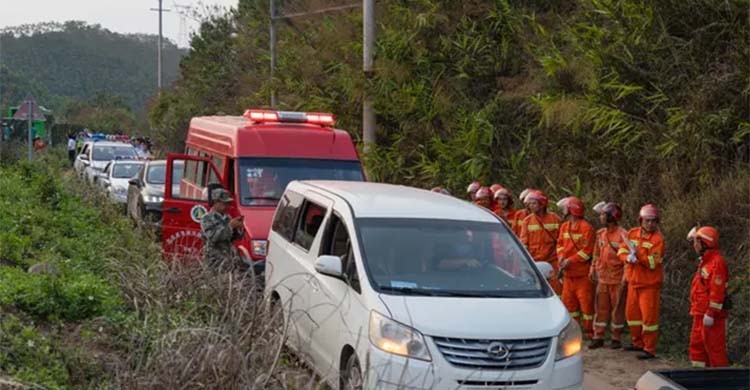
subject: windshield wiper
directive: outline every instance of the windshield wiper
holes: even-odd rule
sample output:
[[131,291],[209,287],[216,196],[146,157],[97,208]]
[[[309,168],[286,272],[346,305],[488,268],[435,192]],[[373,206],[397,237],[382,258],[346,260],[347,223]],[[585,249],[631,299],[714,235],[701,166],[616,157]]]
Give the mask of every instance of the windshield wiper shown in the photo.
[[408,287],[379,286],[381,291],[394,292],[400,293],[403,295],[426,296],[447,296],[442,290],[436,290],[420,288]]

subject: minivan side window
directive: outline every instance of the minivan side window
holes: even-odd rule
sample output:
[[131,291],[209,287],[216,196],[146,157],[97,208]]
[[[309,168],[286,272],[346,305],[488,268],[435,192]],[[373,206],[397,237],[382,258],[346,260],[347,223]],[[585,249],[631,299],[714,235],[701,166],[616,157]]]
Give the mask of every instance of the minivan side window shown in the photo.
[[302,196],[288,190],[283,196],[279,204],[275,218],[272,224],[272,229],[291,243],[295,228],[295,222],[298,210],[299,210],[303,200]]
[[326,214],[326,210],[325,208],[314,203],[306,200],[303,206],[302,212],[297,222],[297,227],[294,234],[294,242],[304,249],[309,251],[310,248]]
[[335,212],[331,218],[326,230],[326,235],[324,236],[320,255],[330,255],[340,257],[342,262],[342,268],[345,280],[350,287],[358,293],[361,293],[361,289],[357,270],[350,238],[346,226],[340,217]]

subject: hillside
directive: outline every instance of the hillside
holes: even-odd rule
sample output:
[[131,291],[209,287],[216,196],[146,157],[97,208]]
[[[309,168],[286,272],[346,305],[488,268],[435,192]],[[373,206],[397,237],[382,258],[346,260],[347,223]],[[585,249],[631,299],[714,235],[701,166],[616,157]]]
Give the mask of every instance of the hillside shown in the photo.
[[[189,117],[220,112],[238,114],[248,107],[267,107],[272,89],[276,89],[281,109],[335,112],[339,127],[361,135],[361,104],[364,88],[374,97],[378,126],[378,145],[363,154],[369,179],[430,188],[439,184],[462,196],[470,180],[503,184],[517,193],[527,187],[541,188],[554,200],[573,194],[583,199],[587,208],[601,200],[617,201],[624,206],[626,227],[637,225],[637,210],[650,201],[662,208],[662,230],[667,238],[666,277],[662,291],[662,330],[660,352],[685,359],[691,319],[688,313],[688,286],[696,268],[695,255],[684,235],[698,222],[719,227],[732,274],[731,289],[740,307],[748,308],[750,271],[747,267],[750,245],[750,100],[747,34],[748,8],[743,1],[673,0],[646,3],[635,0],[586,0],[566,1],[528,0],[466,1],[438,0],[378,2],[375,76],[366,79],[362,73],[362,23],[359,9],[295,19],[280,24],[278,34],[278,67],[272,80],[269,74],[267,2],[242,0],[237,12],[205,20],[181,66],[181,74],[175,89],[162,95],[150,109],[150,120],[162,144],[181,151]],[[727,331],[732,361],[750,363],[748,311],[737,309]],[[308,11],[341,4],[328,0],[302,0],[283,6],[282,14]],[[595,222],[596,217],[591,210],[586,217]]]
[[[157,35],[125,35],[112,32],[100,26],[71,21],[63,23],[48,23],[6,28],[0,32],[2,62],[2,84],[3,102],[7,104],[24,98],[30,90],[45,105],[52,108],[61,108],[67,100],[90,100],[93,96],[103,93],[120,98],[128,107],[137,112],[142,112],[156,88],[156,63]],[[164,40],[164,82],[167,86],[177,77],[179,62],[184,52],[171,42]]]

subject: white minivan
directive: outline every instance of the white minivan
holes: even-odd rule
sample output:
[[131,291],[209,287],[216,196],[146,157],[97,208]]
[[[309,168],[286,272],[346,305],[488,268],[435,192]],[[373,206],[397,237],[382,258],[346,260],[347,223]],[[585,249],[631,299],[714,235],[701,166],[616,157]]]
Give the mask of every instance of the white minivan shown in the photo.
[[296,181],[289,184],[277,208],[271,228],[266,269],[266,292],[277,309],[283,309],[288,345],[335,389],[583,389],[582,337],[580,329],[544,279],[553,273],[548,263],[535,264],[505,223],[487,210],[446,195],[403,186],[362,182]]

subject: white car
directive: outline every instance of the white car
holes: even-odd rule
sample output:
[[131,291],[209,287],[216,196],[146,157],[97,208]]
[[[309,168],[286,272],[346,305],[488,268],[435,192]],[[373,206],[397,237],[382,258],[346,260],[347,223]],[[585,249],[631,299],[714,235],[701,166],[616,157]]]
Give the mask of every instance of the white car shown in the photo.
[[113,160],[105,166],[104,170],[99,174],[96,182],[100,188],[106,192],[109,199],[114,203],[121,204],[124,208],[127,203],[127,197],[129,180],[137,176],[144,163],[143,161],[129,160]]
[[85,143],[81,152],[74,163],[74,169],[87,183],[93,185],[98,177],[98,175],[110,161],[117,159],[137,159],[135,148],[129,144],[119,142],[99,141],[90,141]]
[[271,228],[264,286],[272,304],[283,311],[289,346],[335,389],[583,389],[582,332],[545,280],[553,275],[549,263],[534,263],[507,225],[487,210],[449,196],[413,188],[375,183],[322,181],[290,182],[277,208]]

